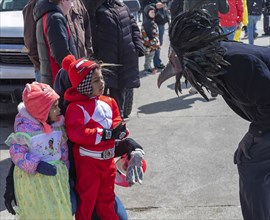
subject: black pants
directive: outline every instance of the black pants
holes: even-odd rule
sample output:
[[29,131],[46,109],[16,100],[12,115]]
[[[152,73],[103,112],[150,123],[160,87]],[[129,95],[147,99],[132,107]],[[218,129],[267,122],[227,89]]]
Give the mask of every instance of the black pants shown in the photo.
[[262,137],[254,139],[254,145],[250,149],[250,155],[252,159],[249,160],[245,158],[242,158],[242,163],[238,165],[239,178],[240,196],[240,200],[242,212],[244,220],[270,220],[270,131]]
[[113,98],[114,98],[117,103],[117,105],[118,105],[121,117],[124,118],[124,114],[125,98],[125,88],[105,88],[105,90],[104,94]]

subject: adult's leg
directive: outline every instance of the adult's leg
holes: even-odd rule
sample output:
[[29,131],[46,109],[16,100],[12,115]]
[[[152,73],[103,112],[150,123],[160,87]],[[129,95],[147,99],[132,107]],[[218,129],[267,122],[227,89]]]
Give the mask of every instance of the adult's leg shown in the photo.
[[240,200],[242,212],[244,220],[252,220],[256,219],[263,220],[270,220],[270,131],[269,133],[259,138],[254,139],[255,144],[250,148],[250,155],[252,159],[249,160],[243,157],[242,159],[242,163],[238,165],[239,178],[240,196]]
[[[156,68],[160,68],[162,62],[160,58],[160,50],[156,50],[155,52],[153,62],[154,60],[154,67]],[[165,25],[158,25],[159,31],[159,36],[160,46],[164,45],[163,44],[163,38],[165,30]]]
[[121,117],[125,116],[123,115],[124,113],[125,97],[125,88],[109,88],[109,96],[113,98],[114,98],[118,105],[121,116]]
[[249,44],[252,44],[253,46],[254,42],[254,27],[255,25],[254,20],[254,16],[250,15],[248,17],[248,23],[247,27],[248,37]]
[[128,216],[126,210],[124,206],[119,198],[120,197],[115,196],[115,209],[116,213],[118,216],[119,220],[127,220],[128,218]]

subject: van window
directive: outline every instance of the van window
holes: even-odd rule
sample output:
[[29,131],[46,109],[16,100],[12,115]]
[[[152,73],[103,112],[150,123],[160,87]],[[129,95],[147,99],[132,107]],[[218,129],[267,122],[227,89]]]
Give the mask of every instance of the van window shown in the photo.
[[0,11],[21,11],[24,7],[28,1],[29,0],[2,0],[0,6]]

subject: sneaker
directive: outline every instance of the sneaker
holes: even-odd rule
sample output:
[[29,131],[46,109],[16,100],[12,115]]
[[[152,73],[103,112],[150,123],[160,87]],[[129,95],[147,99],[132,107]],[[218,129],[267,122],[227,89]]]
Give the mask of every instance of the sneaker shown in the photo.
[[158,67],[155,68],[159,69],[164,69],[165,67],[165,65],[161,63]]
[[199,92],[193,87],[191,87],[189,91],[189,94],[197,94]]
[[144,72],[148,74],[152,74],[152,73],[154,69],[144,69]]

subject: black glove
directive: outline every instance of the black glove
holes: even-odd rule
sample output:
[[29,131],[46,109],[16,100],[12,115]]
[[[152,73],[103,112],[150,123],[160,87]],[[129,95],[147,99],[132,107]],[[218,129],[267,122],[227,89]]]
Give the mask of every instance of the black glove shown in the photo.
[[130,159],[131,155],[131,152],[136,151],[134,150],[139,149],[143,150],[142,146],[137,143],[134,139],[130,138],[127,138],[123,141],[127,142],[125,144],[129,146],[127,154],[128,155],[128,159]]
[[249,154],[249,150],[253,144],[254,142],[254,137],[251,133],[247,132],[238,145],[238,147],[234,154],[234,163],[236,164],[240,164],[241,162],[241,158],[243,154],[247,159],[251,159],[250,155]]
[[6,178],[6,189],[4,195],[4,200],[6,209],[7,207],[8,212],[14,215],[16,214],[15,210],[14,210],[12,205],[12,201],[14,201],[15,205],[17,205],[15,197],[14,184],[13,174],[15,165],[14,165],[13,161],[9,170],[8,176]]
[[55,166],[43,161],[40,161],[37,167],[36,171],[41,174],[49,176],[55,176],[57,172],[56,168]]
[[136,142],[136,141],[131,138],[126,138],[122,140],[117,140],[115,146],[115,157],[119,157],[125,155],[123,154],[127,154],[128,155],[128,159],[130,159],[131,153],[133,151],[137,149],[141,149],[143,150],[142,146]]
[[117,128],[111,129],[104,129],[103,132],[102,140],[104,141],[112,139],[112,138],[117,139],[122,139],[126,134],[126,124],[121,124],[116,127]]

